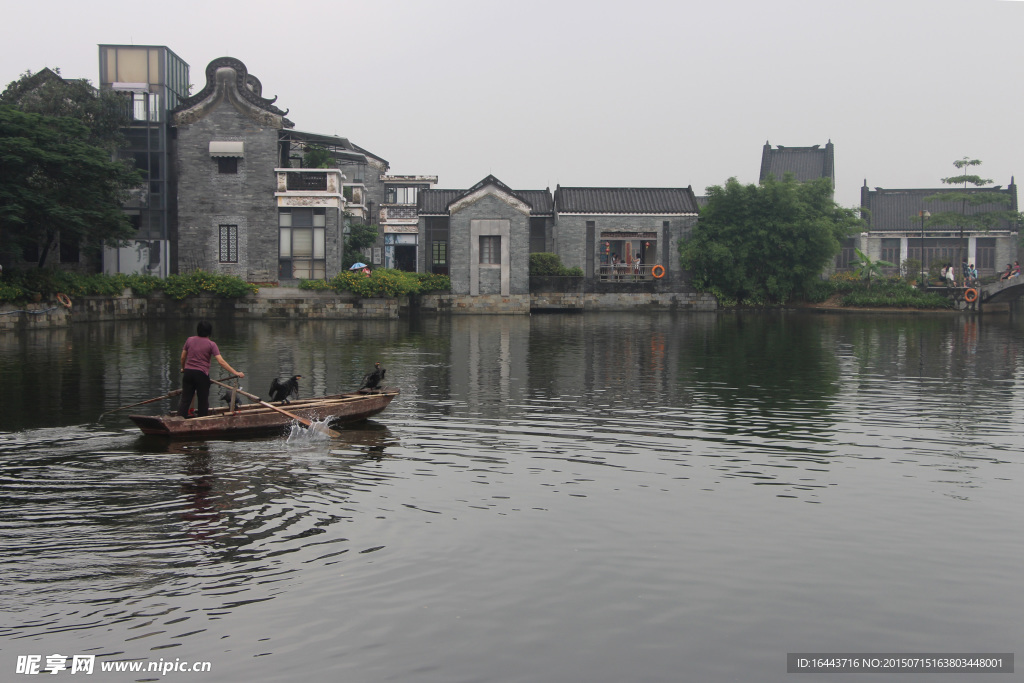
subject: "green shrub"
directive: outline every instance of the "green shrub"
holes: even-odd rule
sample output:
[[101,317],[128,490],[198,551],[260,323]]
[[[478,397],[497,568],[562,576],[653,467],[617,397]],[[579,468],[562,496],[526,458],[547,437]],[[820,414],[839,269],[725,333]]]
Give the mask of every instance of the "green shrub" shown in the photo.
[[330,280],[303,280],[299,285],[300,289],[319,291],[328,290],[353,293],[362,298],[399,297],[433,291],[450,291],[450,277],[443,275],[407,272],[393,269],[375,269],[368,276],[361,271],[343,271]]
[[427,273],[420,273],[418,274],[420,288],[420,292],[423,293],[434,291],[449,291],[451,287],[450,277],[446,275]]
[[318,291],[329,290],[333,289],[330,281],[318,279],[316,280],[301,280],[299,284],[299,289],[305,290]]
[[804,287],[804,296],[807,302],[820,303],[825,301],[838,292],[842,285],[838,281],[831,280],[815,280]]
[[842,299],[841,304],[848,307],[903,308],[948,309],[954,308],[954,301],[948,297],[935,293],[922,294],[918,293],[884,293],[876,291],[859,291],[846,294]]
[[537,252],[529,255],[529,275],[542,277],[549,276],[571,276],[582,277],[583,273],[582,269],[578,267],[568,268],[563,265],[558,255],[553,253]]
[[209,273],[201,270],[182,275],[172,275],[167,278],[163,287],[164,292],[173,299],[180,300],[192,296],[207,294],[213,294],[225,298],[239,298],[258,292],[258,287],[235,276],[224,275]]
[[102,296],[118,296],[129,287],[135,295],[146,296],[155,291],[165,290],[171,298],[180,299],[199,294],[212,293],[227,298],[239,298],[258,291],[258,287],[235,276],[211,274],[199,271],[185,275],[172,275],[166,281],[153,275],[135,274],[84,274],[56,269],[41,269],[36,268],[6,272],[0,284],[0,301],[26,301],[37,293],[48,299],[60,292],[72,297],[95,295]]

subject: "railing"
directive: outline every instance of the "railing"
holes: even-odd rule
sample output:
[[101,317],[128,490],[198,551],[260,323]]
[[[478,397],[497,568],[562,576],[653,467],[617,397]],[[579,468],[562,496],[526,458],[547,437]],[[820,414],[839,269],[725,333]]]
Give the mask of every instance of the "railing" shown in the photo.
[[324,172],[304,172],[287,173],[287,191],[327,191],[327,174]]
[[302,194],[307,193],[315,193],[342,194],[341,171],[336,169],[305,169],[277,168],[277,192]]
[[385,221],[392,220],[416,220],[418,216],[416,205],[382,204],[382,215],[381,220]]
[[608,264],[602,264],[599,268],[598,278],[603,281],[616,282],[631,282],[652,280],[653,278],[650,272],[654,265],[642,265],[638,268],[625,264],[620,264],[616,266]]

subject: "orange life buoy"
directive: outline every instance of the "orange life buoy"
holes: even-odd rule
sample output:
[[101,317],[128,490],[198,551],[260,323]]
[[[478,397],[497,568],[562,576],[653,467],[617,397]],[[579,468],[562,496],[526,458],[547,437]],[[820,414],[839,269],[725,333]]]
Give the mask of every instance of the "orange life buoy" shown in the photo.
[[656,279],[662,278],[665,274],[665,269],[662,265],[658,264],[653,267],[651,271],[652,276]]
[[70,309],[72,307],[72,303],[69,297],[61,292],[56,295],[58,302],[66,308]]
[[965,299],[968,303],[972,303],[977,300],[978,296],[978,291],[974,288],[970,288],[965,291]]

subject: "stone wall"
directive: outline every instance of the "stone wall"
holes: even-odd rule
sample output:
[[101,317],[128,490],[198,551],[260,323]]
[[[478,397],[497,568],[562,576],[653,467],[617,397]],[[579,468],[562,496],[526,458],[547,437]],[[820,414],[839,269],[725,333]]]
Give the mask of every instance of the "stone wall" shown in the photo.
[[394,298],[359,298],[354,295],[302,290],[295,288],[264,288],[258,294],[240,299],[228,299],[212,296],[205,296],[176,300],[159,293],[144,297],[131,296],[130,291],[121,297],[89,296],[74,298],[71,310],[52,303],[31,304],[19,307],[7,304],[0,305],[0,332],[22,329],[38,329],[67,326],[72,323],[146,319],[218,319],[229,317],[244,319],[397,319],[402,306],[408,307],[408,303]]
[[718,309],[717,301],[712,294],[689,292],[649,292],[563,293],[553,292],[532,294],[531,310],[634,311],[714,311]]
[[[225,101],[218,104],[206,117],[192,124],[178,126],[176,139],[178,188],[177,205],[178,213],[177,272],[187,272],[197,269],[239,277],[254,282],[276,281],[278,276],[278,224],[275,194],[277,178],[273,171],[278,162],[278,129],[268,126],[261,126]],[[243,141],[245,156],[238,159],[238,173],[219,173],[217,159],[210,156],[209,145],[211,141]],[[221,224],[238,225],[238,263],[219,263],[219,228]]]
[[603,242],[602,233],[656,233],[656,246],[652,244],[652,253],[647,254],[645,265],[649,267],[655,264],[664,265],[666,272],[663,281],[666,285],[677,286],[689,280],[680,265],[678,246],[696,223],[696,218],[687,216],[617,215],[558,215],[555,227],[555,250],[566,267],[578,267],[586,272],[588,251],[586,223],[594,221],[593,261],[595,269],[599,266]]
[[498,315],[509,314],[530,314],[532,295],[521,294],[504,296],[495,294],[471,296],[442,293],[440,294],[428,294],[417,297],[412,304],[412,310],[419,312],[461,314],[494,314]]
[[473,256],[475,252],[472,235],[472,221],[477,220],[507,220],[509,227],[507,238],[503,238],[501,247],[509,265],[509,295],[521,295],[529,291],[529,216],[493,195],[486,195],[452,214],[449,224],[449,273],[453,293],[469,295],[474,287],[471,273],[477,270],[479,295],[500,295],[501,272],[497,266],[484,266],[474,269]]
[[566,292],[545,291],[505,296],[494,294],[472,296],[447,293],[432,293],[410,298],[387,298],[361,299],[353,295],[281,287],[261,289],[258,294],[240,299],[224,299],[212,296],[201,296],[178,301],[159,293],[144,297],[133,296],[128,292],[120,297],[87,296],[75,298],[71,310],[50,301],[18,307],[8,304],[0,305],[0,333],[28,329],[42,329],[68,326],[73,323],[148,319],[293,319],[297,320],[340,319],[395,319],[411,313],[498,315],[528,315],[533,311],[717,311],[717,302],[711,294],[644,290],[598,291],[578,289]]

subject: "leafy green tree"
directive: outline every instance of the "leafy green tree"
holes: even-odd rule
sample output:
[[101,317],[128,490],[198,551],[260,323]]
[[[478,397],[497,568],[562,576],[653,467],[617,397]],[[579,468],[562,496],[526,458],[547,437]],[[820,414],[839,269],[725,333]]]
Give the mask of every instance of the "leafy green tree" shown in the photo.
[[362,250],[375,244],[378,237],[378,230],[376,226],[360,223],[350,223],[348,233],[345,238],[342,265],[345,270],[362,258]]
[[12,253],[29,246],[40,246],[39,267],[43,266],[58,236],[97,249],[104,243],[117,243],[131,237],[133,232],[127,217],[121,210],[128,189],[141,183],[141,176],[122,163],[112,160],[109,150],[89,142],[89,129],[74,118],[47,116],[23,112],[13,107],[0,105],[0,251]]
[[783,303],[802,293],[809,284],[819,278],[823,270],[840,250],[840,241],[862,224],[854,210],[841,207],[833,201],[831,182],[826,178],[800,184],[788,173],[781,182],[771,177],[759,185],[743,185],[731,177],[724,186],[707,187],[708,201],[701,211],[699,220],[688,239],[680,244],[681,263],[691,274],[694,286],[700,290],[713,292],[721,298],[739,303]]
[[[941,179],[943,183],[950,185],[959,185],[961,189],[945,191],[926,197],[924,201],[959,204],[959,210],[953,210],[934,212],[927,221],[928,226],[958,227],[959,231],[957,269],[962,262],[965,252],[964,230],[977,231],[987,231],[1001,222],[1017,223],[1021,217],[1019,213],[1010,209],[1012,199],[1009,194],[996,191],[982,191],[975,189],[993,183],[993,179],[987,179],[969,172],[975,166],[981,165],[982,161],[965,157],[952,163],[962,174]],[[983,206],[1004,207],[982,210]]]
[[860,250],[855,248],[857,259],[850,263],[857,266],[856,272],[861,278],[866,280],[868,288],[871,289],[871,280],[872,276],[882,277],[883,273],[882,269],[888,267],[895,267],[895,264],[884,260],[873,260],[866,254]]
[[303,168],[313,169],[324,168],[337,168],[338,165],[329,151],[324,147],[317,145],[307,145],[303,157],[302,162]]
[[60,69],[44,69],[36,73],[26,72],[16,81],[11,82],[0,96],[0,105],[9,105],[26,112],[55,117],[69,117],[77,120],[88,128],[87,141],[115,152],[126,143],[122,130],[131,123],[130,103],[124,93],[97,90],[87,79],[64,79],[60,77]]

